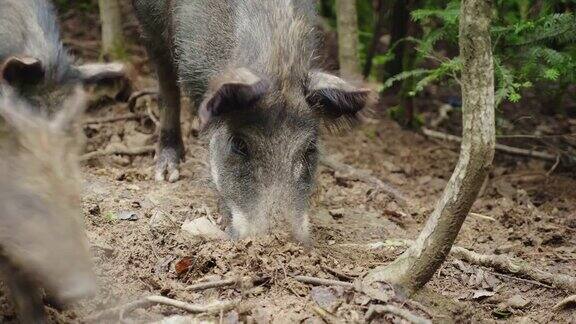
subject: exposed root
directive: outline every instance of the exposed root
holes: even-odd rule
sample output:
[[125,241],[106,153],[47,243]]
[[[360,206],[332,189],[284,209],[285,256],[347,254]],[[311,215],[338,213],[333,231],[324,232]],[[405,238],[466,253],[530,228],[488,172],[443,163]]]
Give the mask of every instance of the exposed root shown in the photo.
[[375,186],[376,190],[387,193],[393,197],[397,202],[406,207],[410,205],[407,197],[403,194],[397,189],[377,178],[369,174],[368,172],[356,169],[351,166],[335,160],[329,157],[323,157],[320,159],[320,163],[329,168],[335,171],[341,172],[359,180]]
[[365,320],[368,322],[373,319],[375,315],[383,313],[387,313],[395,315],[400,317],[406,320],[411,323],[416,324],[430,324],[433,322],[412,313],[405,309],[400,308],[390,304],[386,305],[371,305],[368,310],[365,316]]
[[553,308],[559,310],[557,309],[561,309],[566,308],[571,305],[574,307],[576,307],[576,295],[572,295],[564,299],[554,306]]
[[[556,155],[544,152],[529,150],[505,145],[501,144],[496,144],[495,149],[499,151],[509,154],[534,158],[555,162],[559,160],[558,156]],[[444,140],[461,143],[462,138],[453,135],[440,132],[425,128],[422,129],[423,134],[429,137]]]
[[116,154],[133,156],[140,155],[150,154],[155,152],[155,146],[145,146],[143,147],[132,148],[124,149],[116,148],[103,150],[99,150],[84,154],[80,157],[80,161],[83,162],[96,158],[109,155],[114,155]]
[[131,120],[137,120],[146,117],[146,115],[142,114],[124,114],[126,115],[122,115],[113,117],[97,118],[87,120],[83,123],[86,125],[94,125],[101,124],[110,123],[118,121]]
[[85,319],[85,322],[100,322],[108,318],[117,317],[121,317],[127,313],[139,308],[143,308],[158,304],[165,305],[181,309],[193,313],[199,313],[218,314],[235,308],[238,303],[233,301],[217,302],[206,305],[202,305],[192,304],[157,295],[150,296],[147,296],[132,302],[105,310],[89,317]]
[[469,263],[492,268],[500,272],[512,274],[521,277],[536,281],[571,292],[576,292],[576,278],[571,276],[560,274],[552,274],[533,267],[522,261],[515,261],[503,255],[484,255],[459,247],[453,247],[451,250],[451,255],[456,258],[463,260]]
[[144,96],[154,96],[158,95],[158,90],[154,88],[148,88],[133,93],[128,100],[128,102],[127,107],[129,111],[133,111],[136,105],[137,100],[140,98]]
[[[455,258],[467,262],[471,264],[495,269],[499,273],[495,273],[495,275],[506,277],[549,288],[557,288],[572,292],[576,292],[576,278],[568,275],[549,273],[531,266],[523,261],[517,260],[513,260],[504,255],[488,255],[480,254],[458,246],[454,246],[451,250],[450,255]],[[390,239],[385,241],[364,245],[372,249],[383,247],[399,247],[403,246],[408,247],[413,244],[414,241],[398,239]],[[504,275],[500,273],[510,274],[514,277]]]

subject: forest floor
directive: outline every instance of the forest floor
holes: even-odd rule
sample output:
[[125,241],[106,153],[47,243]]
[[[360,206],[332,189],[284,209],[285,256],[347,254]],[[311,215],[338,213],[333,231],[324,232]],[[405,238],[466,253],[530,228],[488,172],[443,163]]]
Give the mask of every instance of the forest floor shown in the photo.
[[[199,138],[191,117],[184,118],[186,161],[181,168],[181,179],[175,183],[158,183],[152,177],[153,155],[124,156],[116,155],[93,159],[84,164],[83,208],[87,232],[99,281],[99,294],[67,311],[49,310],[54,322],[82,322],[104,309],[121,305],[149,295],[161,295],[177,300],[202,305],[217,301],[239,301],[237,308],[217,314],[194,316],[178,308],[156,305],[137,308],[99,321],[103,323],[160,321],[175,315],[188,316],[182,323],[195,319],[226,323],[253,321],[257,323],[282,323],[363,322],[369,306],[375,302],[352,288],[332,286],[314,286],[297,281],[292,275],[303,275],[351,282],[377,266],[387,264],[404,251],[405,247],[371,244],[392,239],[414,239],[432,210],[455,166],[459,148],[456,144],[429,139],[416,132],[405,130],[389,119],[383,118],[342,134],[325,136],[323,151],[327,156],[370,174],[395,187],[408,197],[413,207],[408,210],[372,184],[325,167],[319,169],[318,190],[313,199],[311,217],[314,242],[312,249],[305,249],[276,235],[239,241],[198,241],[180,228],[186,221],[202,217],[218,219],[217,199],[209,180],[205,143]],[[557,169],[550,172],[553,163],[498,154],[484,190],[472,210],[487,217],[469,216],[455,244],[485,254],[500,254],[523,260],[538,268],[556,274],[576,275],[576,178],[573,171]],[[392,303],[422,317],[438,322],[576,323],[576,310],[556,310],[552,307],[571,293],[454,259],[450,256],[423,292],[412,301],[395,298]],[[137,119],[85,125],[87,152],[109,148],[141,147],[155,144],[156,128],[147,107],[156,112],[158,102],[152,97],[142,97],[136,106]],[[137,47],[132,61],[134,89],[142,89],[156,86],[141,49]],[[262,282],[195,291],[185,289],[193,283],[247,277],[264,277]],[[124,103],[108,102],[94,105],[85,120],[130,114]],[[0,310],[2,322],[13,320],[15,315],[3,295]],[[402,323],[401,317],[378,314],[372,323]],[[69,25],[81,25],[88,30],[94,26],[78,23],[78,18],[67,17],[65,27],[68,36],[73,37]],[[89,50],[79,52],[86,60],[95,59]],[[97,42],[85,36],[82,44],[97,46]],[[135,215],[129,220],[120,220],[127,215]]]

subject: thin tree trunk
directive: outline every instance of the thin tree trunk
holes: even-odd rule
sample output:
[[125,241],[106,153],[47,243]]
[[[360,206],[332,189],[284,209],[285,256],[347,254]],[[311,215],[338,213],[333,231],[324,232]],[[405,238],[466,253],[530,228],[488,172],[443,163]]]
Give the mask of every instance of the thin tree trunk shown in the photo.
[[357,15],[356,0],[336,0],[337,24],[338,33],[339,53],[340,72],[343,77],[350,78],[356,78],[360,76],[360,67],[358,55],[358,28]]
[[390,34],[391,32],[390,46],[396,45],[394,51],[394,59],[387,64],[385,69],[386,73],[385,79],[391,77],[403,71],[403,65],[404,54],[406,46],[405,42],[397,43],[406,37],[408,32],[408,27],[410,20],[409,6],[411,5],[411,1],[395,0],[393,6],[391,17],[391,21]]
[[383,34],[386,20],[387,12],[385,2],[384,0],[378,0],[377,8],[376,9],[378,13],[377,20],[375,25],[371,42],[367,55],[363,73],[364,78],[367,79],[370,75],[372,68],[373,60],[378,50],[378,46],[381,38]]
[[472,205],[476,199],[493,160],[495,144],[494,98],[494,78],[490,36],[491,0],[462,0],[460,23],[460,54],[464,64],[462,72],[463,120],[463,138],[460,157],[454,172],[434,210],[416,241],[403,255],[386,267],[379,267],[367,275],[363,282],[365,291],[370,294],[378,294],[378,290],[373,284],[377,282],[388,282],[393,284],[406,294],[414,293],[428,282],[446,258]]
[[107,58],[114,60],[122,58],[124,55],[124,39],[122,25],[122,19],[119,0],[98,0],[99,5],[102,30],[102,54]]

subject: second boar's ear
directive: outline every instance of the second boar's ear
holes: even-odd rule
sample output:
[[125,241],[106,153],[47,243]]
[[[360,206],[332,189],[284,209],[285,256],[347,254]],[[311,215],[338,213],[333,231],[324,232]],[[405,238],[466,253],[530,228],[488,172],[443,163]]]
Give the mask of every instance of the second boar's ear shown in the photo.
[[359,113],[374,101],[374,93],[371,89],[363,88],[358,88],[344,80],[336,76],[318,71],[310,72],[309,79],[309,86],[307,96],[308,104],[323,117],[334,120],[341,117],[351,119],[357,118]]
[[213,119],[234,111],[238,111],[249,108],[265,94],[269,88],[269,83],[245,68],[239,68],[224,74],[220,77],[211,82],[206,96],[199,108],[199,115],[201,127],[205,128]]
[[33,86],[39,84],[44,80],[45,72],[44,68],[40,60],[30,57],[17,57],[13,56],[8,58],[2,64],[0,68],[1,77],[2,81],[17,89],[28,86]]

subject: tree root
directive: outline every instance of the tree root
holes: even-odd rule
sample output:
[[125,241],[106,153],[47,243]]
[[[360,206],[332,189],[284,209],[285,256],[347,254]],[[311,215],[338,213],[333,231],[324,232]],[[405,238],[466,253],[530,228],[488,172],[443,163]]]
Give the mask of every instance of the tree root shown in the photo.
[[225,302],[217,302],[206,305],[202,305],[192,304],[157,295],[151,295],[123,305],[111,308],[91,316],[85,319],[86,322],[100,322],[105,319],[118,316],[121,317],[125,314],[139,308],[143,308],[158,304],[165,305],[181,309],[193,313],[199,313],[218,314],[232,309],[237,306],[238,302],[227,301]]
[[[458,246],[453,246],[449,254],[455,258],[469,263],[475,265],[491,268],[501,273],[515,275],[512,278],[543,286],[549,288],[556,288],[572,292],[576,292],[576,278],[568,275],[560,274],[553,274],[536,268],[529,265],[524,261],[514,260],[504,255],[488,255],[480,254]],[[414,241],[398,239],[390,239],[383,242],[374,243],[367,245],[371,248],[404,246],[409,247]]]
[[405,309],[400,308],[390,304],[387,305],[371,305],[368,310],[366,314],[365,319],[368,323],[372,319],[373,319],[376,314],[385,313],[393,314],[402,318],[413,324],[430,324],[433,322],[429,320],[416,315]]
[[132,94],[128,100],[127,106],[128,110],[132,112],[134,109],[136,105],[137,100],[142,97],[147,96],[154,96],[158,95],[158,90],[155,88],[148,88],[132,93]]
[[[555,162],[558,161],[558,156],[556,155],[544,152],[529,150],[505,145],[501,144],[496,144],[495,149],[499,151],[509,154],[534,158]],[[444,140],[460,143],[462,142],[462,138],[453,135],[440,132],[425,128],[422,129],[423,134],[429,137]]]
[[566,308],[570,305],[576,307],[576,295],[572,295],[564,299],[558,303],[552,308],[557,310],[561,309]]
[[503,255],[484,255],[459,247],[454,247],[450,250],[452,256],[472,264],[479,265],[492,268],[500,272],[507,273],[532,280],[571,292],[576,292],[576,278],[574,277],[562,274],[552,274],[533,267],[522,261],[515,261]]
[[142,155],[153,153],[155,152],[155,146],[143,146],[145,147],[140,147],[128,149],[112,148],[114,149],[99,150],[84,154],[80,157],[80,161],[83,162],[96,158],[105,156],[118,154],[123,155],[127,155],[131,156]]
[[146,115],[142,114],[124,114],[126,115],[122,115],[113,117],[97,118],[87,120],[83,123],[86,125],[94,125],[101,124],[110,123],[118,121],[131,120],[137,120],[146,117]]
[[397,189],[377,178],[369,174],[368,172],[356,169],[351,166],[335,160],[329,157],[323,157],[319,160],[321,164],[335,171],[341,172],[349,176],[372,185],[376,187],[376,190],[387,193],[399,203],[405,207],[409,207],[410,206],[408,198],[402,193]]

